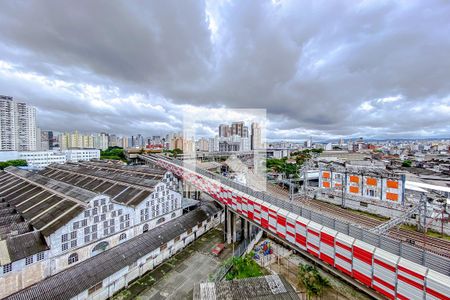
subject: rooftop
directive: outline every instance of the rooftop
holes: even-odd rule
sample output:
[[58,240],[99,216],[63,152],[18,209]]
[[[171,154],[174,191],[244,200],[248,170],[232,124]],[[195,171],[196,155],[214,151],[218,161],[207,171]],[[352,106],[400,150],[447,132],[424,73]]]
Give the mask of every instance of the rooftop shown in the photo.
[[298,295],[290,284],[282,277],[278,275],[270,275],[265,276],[228,281],[201,283],[195,286],[194,289],[193,300],[235,300],[250,299],[274,300],[283,299],[299,299]]

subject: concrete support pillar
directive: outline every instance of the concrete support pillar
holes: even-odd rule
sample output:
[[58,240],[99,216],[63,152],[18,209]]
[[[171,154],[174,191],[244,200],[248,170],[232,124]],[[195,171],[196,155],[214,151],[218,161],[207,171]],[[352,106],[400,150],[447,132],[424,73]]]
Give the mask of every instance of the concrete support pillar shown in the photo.
[[237,242],[237,219],[236,214],[232,213],[232,238],[233,242]]
[[242,219],[244,226],[244,239],[248,239],[249,235],[248,229],[249,227],[249,223],[246,219]]
[[231,244],[232,242],[232,214],[229,209],[226,209],[226,228],[227,240],[227,244]]

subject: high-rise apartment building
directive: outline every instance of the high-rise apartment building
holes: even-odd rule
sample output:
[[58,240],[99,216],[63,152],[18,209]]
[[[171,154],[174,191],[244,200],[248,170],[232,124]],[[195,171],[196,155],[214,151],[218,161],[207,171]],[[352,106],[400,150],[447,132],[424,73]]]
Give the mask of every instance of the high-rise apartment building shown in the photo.
[[[105,150],[108,148],[108,144],[109,138],[108,134],[104,133],[100,133],[94,136],[94,146],[93,148],[101,150]],[[114,135],[114,139],[117,140],[115,136]],[[117,147],[117,142],[116,145]]]
[[229,125],[225,124],[221,124],[220,126],[219,124],[219,137],[227,137],[231,136],[231,129]]
[[261,126],[257,123],[252,123],[251,126],[251,148],[252,150],[261,149],[262,147],[262,133]]
[[72,133],[61,133],[59,137],[59,142],[61,149],[66,150],[64,149],[81,148],[94,148],[94,137],[91,135],[84,135],[76,131]]
[[13,97],[0,95],[0,150],[11,150],[28,151],[37,149],[37,137],[36,114],[36,108],[25,103],[15,101]]
[[42,131],[38,129],[38,134],[40,135],[40,139],[38,136],[38,143],[41,145],[38,145],[38,150],[52,150],[53,148],[54,142],[53,131]]
[[242,122],[233,122],[231,125],[231,134],[232,136],[237,135],[243,137],[244,135],[244,122],[240,121]]

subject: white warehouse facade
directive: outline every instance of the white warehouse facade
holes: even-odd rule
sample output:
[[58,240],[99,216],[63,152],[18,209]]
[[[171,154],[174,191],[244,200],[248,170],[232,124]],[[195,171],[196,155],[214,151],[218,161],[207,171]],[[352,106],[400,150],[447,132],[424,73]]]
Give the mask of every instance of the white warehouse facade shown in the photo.
[[179,181],[172,173],[159,169],[119,166],[103,163],[83,163],[85,164],[53,165],[39,172],[31,172],[12,167],[5,169],[0,174],[0,298],[4,297],[86,260],[144,233],[148,232],[158,226],[176,219],[182,215],[181,195],[178,191]]

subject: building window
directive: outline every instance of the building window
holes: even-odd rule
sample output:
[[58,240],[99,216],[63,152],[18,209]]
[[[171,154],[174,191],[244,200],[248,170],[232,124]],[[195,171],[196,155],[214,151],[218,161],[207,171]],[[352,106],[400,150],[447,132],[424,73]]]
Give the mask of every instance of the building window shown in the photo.
[[67,242],[68,240],[68,234],[63,234],[61,237],[61,241],[63,242]]
[[68,243],[63,243],[62,246],[62,251],[66,251],[68,248]]
[[79,222],[77,221],[78,222],[74,222],[73,225],[73,229],[75,230],[79,228]]
[[84,214],[85,219],[86,218],[90,216],[90,211],[85,211]]
[[83,219],[81,222],[82,225],[80,226],[84,227],[87,226],[87,219]]
[[147,224],[146,223],[143,227],[143,233],[147,232],[149,229],[149,225]]
[[72,240],[71,243],[71,248],[73,248],[77,246],[77,240]]
[[30,257],[26,257],[26,262],[25,260],[26,265],[29,265],[33,263],[33,256],[28,256]]
[[92,252],[93,256],[104,251],[109,247],[109,243],[105,241],[98,243],[92,250]]
[[12,263],[8,263],[8,264],[3,265],[3,273],[5,273],[3,274],[8,273],[12,271]]
[[125,239],[126,239],[127,235],[126,237],[126,233],[122,233],[121,235],[120,233],[119,240],[121,241]]
[[98,289],[99,291],[102,287],[102,282],[100,282],[94,286],[92,286],[92,287],[88,289],[88,295],[90,295],[97,291]]
[[165,218],[163,217],[157,220],[157,224],[161,224],[161,223],[165,222]]
[[76,253],[72,253],[68,258],[68,263],[69,265],[78,261],[78,254]]
[[44,259],[45,257],[45,253],[44,252],[41,252],[37,253],[37,261],[40,261]]

